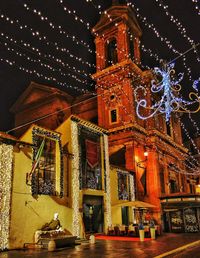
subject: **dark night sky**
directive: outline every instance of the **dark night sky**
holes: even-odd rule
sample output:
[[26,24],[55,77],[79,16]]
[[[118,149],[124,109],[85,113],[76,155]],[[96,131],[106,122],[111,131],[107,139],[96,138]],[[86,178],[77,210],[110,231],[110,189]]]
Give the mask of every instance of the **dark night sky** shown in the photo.
[[[76,15],[85,22],[89,23],[91,29],[96,24],[100,17],[98,7],[101,6],[101,10],[104,10],[110,6],[112,1],[108,0],[92,0],[90,3],[85,0],[51,0],[45,1],[37,0],[33,1],[23,0],[9,0],[5,1],[0,1],[0,88],[0,101],[1,105],[0,120],[0,130],[6,130],[10,129],[14,126],[13,117],[9,110],[12,105],[29,84],[32,81],[59,88],[73,95],[81,94],[73,87],[84,88],[90,90],[94,90],[94,83],[83,71],[88,74],[93,73],[95,70],[87,64],[95,64],[94,43],[94,39],[91,34],[86,25],[74,19]],[[183,52],[192,47],[187,39],[183,37],[175,24],[171,22],[169,18],[155,0],[130,0],[140,10],[139,12],[148,22],[153,24],[162,37],[166,37],[179,52]],[[200,24],[198,12],[195,8],[195,3],[190,0],[170,0],[162,2],[168,5],[168,9],[169,13],[179,20],[186,30],[186,34],[196,43],[200,42],[200,37],[199,30]],[[169,61],[173,59],[178,55],[168,48],[165,41],[161,41],[139,18],[138,20],[143,32],[141,40],[146,49],[150,49],[161,58]],[[191,76],[192,80],[197,80],[200,76],[199,72],[200,64],[197,60],[198,52],[200,57],[200,47],[197,47],[197,55],[192,51],[186,54],[186,58],[185,62],[191,69]],[[192,83],[189,81],[186,69],[183,65],[183,59],[179,58],[176,62],[176,72],[185,72],[185,78],[182,84],[184,93],[192,91]],[[156,60],[142,51],[142,64],[147,65],[152,68],[159,64]],[[55,80],[48,80],[26,72],[18,70],[20,66],[30,71],[34,70],[46,76],[55,78]],[[89,53],[87,48],[82,45],[77,45],[76,41],[70,37],[75,36],[80,41],[86,42],[94,53]],[[36,31],[40,36],[45,36],[50,44],[48,45],[31,34]],[[59,33],[59,29],[54,29],[48,25],[51,21],[55,26],[62,26],[62,28],[69,36]],[[65,48],[70,52],[71,58],[68,53],[56,50],[55,41],[60,48]],[[23,46],[24,43],[38,49],[40,55],[28,46]],[[61,59],[66,66],[61,66],[55,59]],[[11,66],[7,64],[5,59],[16,63]],[[41,12],[41,16],[33,13],[34,9]],[[76,10],[74,15],[67,13],[68,10]],[[48,18],[48,21],[40,20],[42,15]],[[196,121],[200,121],[199,112],[195,117]],[[27,4],[30,9],[27,11],[23,4]],[[59,82],[67,84],[60,87]],[[63,6],[69,9],[64,12]],[[80,58],[80,62],[75,59],[75,57]],[[9,39],[17,40],[15,43]],[[51,70],[45,66],[50,66]],[[52,56],[56,57],[53,61]],[[27,28],[23,27],[27,24]]]

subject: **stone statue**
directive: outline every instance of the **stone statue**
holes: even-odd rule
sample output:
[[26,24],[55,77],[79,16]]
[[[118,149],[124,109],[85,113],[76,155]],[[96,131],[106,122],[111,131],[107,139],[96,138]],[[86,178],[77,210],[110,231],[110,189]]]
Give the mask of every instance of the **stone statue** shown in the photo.
[[54,215],[54,219],[49,222],[50,223],[46,223],[42,226],[41,230],[43,231],[47,231],[59,229],[61,227],[60,222],[58,218],[58,213],[55,213]]

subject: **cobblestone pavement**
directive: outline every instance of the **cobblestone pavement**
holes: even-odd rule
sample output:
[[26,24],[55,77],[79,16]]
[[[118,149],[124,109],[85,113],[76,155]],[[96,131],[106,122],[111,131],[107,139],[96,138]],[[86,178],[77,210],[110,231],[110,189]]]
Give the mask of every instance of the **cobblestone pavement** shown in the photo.
[[[0,253],[0,258],[64,258],[99,258],[104,257],[115,258],[119,257],[120,258],[152,258],[159,255],[198,240],[200,240],[200,233],[182,234],[176,234],[168,233],[161,236],[154,240],[143,242],[134,242],[97,240],[95,244],[83,243],[74,247],[70,247],[63,250],[57,250],[54,252],[49,252],[45,249],[39,250],[16,250],[5,252]],[[200,256],[196,256],[192,255],[193,258]],[[169,257],[175,257],[174,255]]]

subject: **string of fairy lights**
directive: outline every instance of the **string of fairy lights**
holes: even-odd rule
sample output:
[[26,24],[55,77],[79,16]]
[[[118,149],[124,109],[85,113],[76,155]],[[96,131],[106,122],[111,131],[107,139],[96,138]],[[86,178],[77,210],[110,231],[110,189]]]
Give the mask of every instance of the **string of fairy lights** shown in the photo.
[[[27,55],[26,54],[19,51],[15,51],[17,50],[11,47],[7,45],[9,44],[5,42],[3,43],[2,43],[6,48],[8,52],[12,52],[15,56],[16,55],[20,57],[23,57],[28,61],[32,63],[38,64],[39,66],[44,67],[51,71],[52,72],[56,73],[60,73],[63,77],[67,77],[68,79],[68,76],[72,78],[78,82],[83,84],[87,84],[89,82],[86,79],[84,80],[81,79],[76,76],[76,75],[69,72],[64,74],[60,68],[55,68],[52,66],[48,64],[41,62],[43,61],[39,58],[40,59],[35,59]],[[57,81],[55,78],[50,78],[50,80]],[[14,63],[10,61],[9,64],[12,65],[16,62],[14,62]],[[28,73],[28,69],[26,69],[27,71]],[[42,77],[40,76],[39,76],[37,77]],[[1,41],[0,43],[1,44]]]
[[[80,84],[87,84],[88,87],[93,87],[90,78],[90,74],[85,71],[72,66],[61,58],[49,53],[44,53],[38,48],[27,42],[22,39],[18,40],[13,37],[9,36],[2,32],[0,38],[3,42],[0,43],[6,50],[19,58],[23,58],[29,63],[42,68],[47,69],[50,75],[46,75],[34,68],[28,68],[23,65],[19,65],[18,61],[1,57],[0,61],[9,65],[15,67],[24,72],[44,79],[50,82],[54,82],[60,86],[78,91],[82,93],[87,93],[88,89],[81,88]],[[55,50],[67,55],[74,61],[91,68],[98,68],[93,64],[74,54],[72,52],[57,41],[50,41],[46,35],[42,34],[39,30],[35,30],[28,25],[24,24],[18,20],[14,20],[7,15],[1,13],[0,18],[22,31],[29,32],[31,36],[48,47],[51,46]],[[76,36],[63,29],[61,25],[57,25],[53,22],[38,9],[32,8],[27,4],[23,4],[25,10],[38,16],[42,22],[46,22],[52,30],[68,38],[76,45],[83,46],[86,51],[90,54],[96,53],[97,57],[106,59],[92,50],[90,45]],[[142,16],[139,12],[139,8],[135,8],[137,12],[137,17],[150,29],[154,32],[156,36],[161,42],[165,42],[168,48],[175,54],[182,57],[183,65],[190,81],[199,83],[200,78],[194,80],[192,77],[192,70],[189,66],[185,55],[175,48],[167,37],[161,35],[160,33],[152,23],[147,22],[147,18]],[[73,207],[75,211],[73,215],[73,233],[79,236],[79,205],[77,195],[79,191],[78,183],[78,156],[75,156],[74,163],[74,171],[72,181],[74,187],[73,198]],[[10,177],[1,181],[6,183],[5,201],[6,205],[4,220],[5,224],[3,230],[3,234],[0,238],[0,244],[2,250],[8,247],[8,237],[10,197],[9,195],[10,191],[9,189],[11,180]],[[184,27],[168,10],[168,6],[163,4],[162,0],[156,0],[157,4],[165,10],[165,14],[170,17],[170,21],[176,25],[181,34],[190,44],[198,62],[200,61],[194,40],[188,36]],[[189,161],[185,165],[189,172],[180,168],[175,172],[187,175],[194,175],[200,176],[199,165],[196,159],[190,153],[190,159],[187,160],[186,154],[179,151],[183,161]],[[63,0],[57,0],[61,5],[66,14],[71,16],[76,21],[84,26],[86,30],[91,30],[91,25],[77,15],[76,11],[68,7]],[[108,91],[110,95],[116,95],[116,84],[101,79],[99,83],[97,80],[97,87]],[[12,148],[8,147],[9,154],[0,163],[7,175],[11,176],[11,168]],[[58,73],[65,78],[71,77],[80,85],[76,86],[60,81],[54,76]],[[105,10],[103,13],[101,5],[97,5],[91,0],[86,0],[86,2],[91,4],[100,14],[104,13],[110,21],[113,21],[112,17]],[[180,119],[180,125],[196,151],[199,155],[200,152],[194,141],[190,136],[183,122]],[[150,49],[141,44],[142,51],[146,53],[158,62],[162,59]],[[78,154],[77,132],[77,128],[72,126],[72,137],[76,142],[73,153]],[[128,74],[133,77],[133,82],[141,83],[145,79],[138,73],[137,77],[133,72]],[[111,224],[111,213],[110,200],[107,203],[107,216],[106,220],[108,225]],[[120,94],[125,96],[131,106],[131,101],[127,93],[122,87],[117,87]],[[190,113],[189,118],[192,124],[195,128],[198,135],[200,131],[196,122],[192,118]],[[112,78],[123,83],[125,78],[111,73]],[[127,107],[122,106],[124,113],[132,119],[133,117]],[[112,105],[112,101],[105,96],[103,92],[103,99],[106,105]],[[197,0],[192,0],[199,15],[200,14]],[[107,139],[105,139],[106,145],[106,157],[108,157],[108,148]],[[22,50],[35,55],[37,59],[23,52]],[[121,99],[117,96],[116,102],[121,104]],[[111,191],[107,191],[107,199],[109,200]],[[124,49],[117,49],[121,53],[126,53]],[[109,172],[108,161],[106,164],[106,171]],[[133,3],[127,2],[129,6],[135,7]],[[52,65],[54,64],[60,65],[62,69]],[[109,181],[107,181],[107,188],[111,187]],[[94,94],[92,98],[98,97],[100,95]],[[126,58],[130,58],[130,54],[127,54]],[[55,112],[47,115],[49,116],[54,115]],[[177,132],[172,129],[175,135]],[[167,148],[167,144],[162,141]],[[179,148],[175,146],[175,149],[179,150]],[[124,127],[127,123],[123,122]],[[116,22],[115,26],[119,26]],[[99,35],[94,32],[97,37]],[[78,78],[83,76],[83,79]],[[108,85],[112,86],[109,89]],[[109,70],[108,72],[104,74],[109,74]],[[123,33],[127,33],[125,30]],[[15,128],[9,131],[15,130]],[[34,121],[29,122],[33,123]]]
[[[148,22],[148,21],[147,17],[143,17],[140,13],[140,9],[133,4],[134,3],[128,2],[127,5],[130,6],[136,10],[136,15],[142,22],[148,28],[152,31],[153,31],[156,36],[161,42],[161,43],[165,43],[170,50],[175,54],[181,57],[182,53],[175,48],[174,48],[172,44],[168,38],[164,36],[163,37],[153,23]],[[186,61],[186,56],[185,59],[183,63],[184,66],[190,79],[191,79],[191,68],[187,65],[185,61]]]
[[[34,12],[36,12],[35,9]],[[7,20],[9,20],[8,18]],[[39,14],[40,16],[40,13]],[[12,22],[12,21],[11,20],[11,22]]]
[[[164,1],[160,0],[155,0],[158,5],[163,8],[163,9],[165,12],[166,16],[169,16],[171,22],[175,24],[178,29],[185,39],[189,42],[191,46],[194,46],[195,44],[194,40],[193,40],[186,34],[186,30],[185,28],[180,21],[171,14],[167,5],[162,2]],[[193,50],[197,57],[197,61],[200,62],[200,57],[198,55],[196,48],[193,48]]]
[[[38,15],[42,15],[40,14],[42,13],[34,9],[33,11],[34,13],[38,13]],[[39,39],[41,40],[40,34],[41,33],[37,32],[33,34],[39,36]],[[13,22],[13,20],[9,19],[9,17],[5,17],[6,19],[7,20],[11,22],[12,24]],[[23,28],[27,28],[27,25],[23,26],[25,27],[21,26],[19,27]],[[76,18],[75,20],[79,20],[83,21],[83,20],[79,18],[79,19]],[[25,3],[25,7],[28,8],[28,11],[29,9]],[[71,13],[71,12],[69,9],[68,11]],[[42,37],[45,39],[46,39],[46,37]],[[55,45],[58,45],[56,42]],[[74,56],[72,55],[70,54],[70,56]],[[49,18],[45,19],[48,20],[48,19]],[[89,26],[89,24],[86,25]],[[33,31],[32,28],[31,30]],[[62,1],[61,2],[62,4]],[[49,42],[48,43],[49,45]],[[77,58],[76,59],[77,61]],[[63,62],[62,63],[63,65]]]
[[[48,20],[47,17],[45,17],[41,16],[43,17],[42,20],[44,17],[44,20]],[[37,11],[36,10],[32,10],[35,12],[33,13],[37,13]],[[22,68],[22,70],[29,71],[26,69]],[[38,11],[38,15],[42,14]],[[52,25],[54,29],[54,25],[50,24],[51,27]],[[56,79],[54,78],[49,78],[54,80]],[[79,20],[80,22],[80,19],[76,19],[74,20]],[[11,24],[13,22],[11,19]],[[39,76],[41,76],[40,73]],[[25,7],[27,7],[26,5]],[[8,18],[7,20],[9,20]],[[99,7],[98,8],[99,10]],[[110,18],[110,17],[109,16],[109,18]],[[37,34],[36,33],[36,35],[37,35]],[[73,38],[73,37],[72,36],[72,38]],[[158,60],[158,57],[157,58]],[[11,62],[10,61],[10,63],[11,63]],[[34,70],[34,72],[35,72],[35,71]],[[45,78],[46,78],[46,77],[45,76]]]
[[195,10],[197,11],[198,15],[200,15],[200,9],[198,5],[198,0],[192,0],[192,2],[193,2],[195,6]]
[[[89,23],[86,23],[80,18],[76,15],[74,10],[72,11],[68,8],[67,10],[65,5],[65,10],[69,13],[73,13],[73,15],[75,19],[76,20],[84,24],[87,24],[88,29],[89,27]],[[37,9],[33,9],[32,12],[39,15],[40,17],[41,15],[41,20],[45,20],[48,21],[48,18],[46,16],[42,16],[41,12],[36,10]],[[53,29],[56,28],[60,29],[62,27],[58,26],[54,26],[50,21],[50,25]],[[28,10],[30,10],[30,7],[25,4],[24,3],[24,7]],[[100,5],[99,5],[96,7],[99,11],[99,13],[103,13],[100,11],[101,7]],[[104,13],[108,15],[108,17],[112,22],[112,18],[109,16],[110,15],[106,13],[106,10]],[[9,22],[13,23],[13,20],[10,20],[7,16],[6,20],[11,21]],[[33,34],[38,35],[40,34],[36,32],[36,33]],[[63,4],[63,1],[60,1],[61,4]],[[55,80],[55,78],[48,78],[51,79]],[[91,2],[92,4],[92,1],[88,1],[86,2]],[[25,25],[25,28],[27,28],[27,25]],[[160,57],[155,58],[158,60],[159,58]],[[26,69],[21,69],[24,70],[29,71]],[[72,39],[74,38],[72,35]],[[85,44],[84,44],[85,46],[87,45]],[[22,27],[23,29],[23,26]]]

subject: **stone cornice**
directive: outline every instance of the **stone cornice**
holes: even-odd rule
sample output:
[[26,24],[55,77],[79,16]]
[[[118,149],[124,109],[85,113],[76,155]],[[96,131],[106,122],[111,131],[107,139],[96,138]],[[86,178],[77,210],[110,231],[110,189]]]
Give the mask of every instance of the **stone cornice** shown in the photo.
[[115,133],[120,131],[129,130],[133,129],[138,131],[145,135],[147,135],[147,130],[145,129],[141,126],[136,123],[129,123],[129,124],[121,126],[114,128],[108,130],[109,134]]
[[148,133],[148,134],[151,138],[151,136],[156,136],[160,138],[168,144],[169,144],[174,147],[178,150],[182,152],[187,153],[188,151],[188,149],[175,142],[176,141],[172,140],[172,138],[167,135],[163,134],[160,132],[156,130],[150,130]]
[[98,126],[95,124],[83,119],[78,117],[79,116],[71,115],[70,119],[73,121],[74,121],[82,125],[93,129],[98,132],[108,134],[108,131],[107,130],[103,128]]
[[108,67],[92,75],[92,79],[96,80],[110,75],[115,73],[116,72],[122,72],[122,68],[126,67],[131,69],[132,70],[133,70],[138,74],[142,75],[143,71],[134,63],[133,63],[131,59],[127,59],[123,61],[114,65]]

